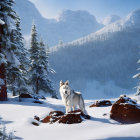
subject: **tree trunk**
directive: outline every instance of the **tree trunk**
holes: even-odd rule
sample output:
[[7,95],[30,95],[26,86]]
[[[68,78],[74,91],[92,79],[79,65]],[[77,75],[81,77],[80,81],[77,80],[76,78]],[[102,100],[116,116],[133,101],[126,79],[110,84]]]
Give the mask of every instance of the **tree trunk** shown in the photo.
[[39,91],[38,88],[39,90],[38,85],[39,87],[38,83],[38,79],[37,77],[36,84],[36,93],[37,95]]
[[[3,63],[1,64],[0,65],[0,79],[4,81],[3,82],[0,86],[0,101],[4,101],[7,100],[7,92],[6,79],[6,71],[5,64]],[[1,44],[2,40],[3,28],[1,24],[0,26],[0,52],[2,51],[2,47]]]
[[0,86],[0,101],[4,101],[7,100],[7,93],[6,80],[6,74],[4,73],[6,73],[5,69],[5,65],[2,63],[0,66],[0,79],[2,79],[4,83],[1,85]]
[[14,90],[13,92],[13,96],[16,96],[16,92]]

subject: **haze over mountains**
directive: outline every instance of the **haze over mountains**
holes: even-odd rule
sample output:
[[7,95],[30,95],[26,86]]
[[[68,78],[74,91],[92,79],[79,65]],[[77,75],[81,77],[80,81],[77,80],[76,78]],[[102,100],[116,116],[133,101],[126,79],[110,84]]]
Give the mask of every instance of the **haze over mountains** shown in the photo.
[[34,5],[34,4],[27,0],[15,0],[16,6],[15,4],[15,8],[17,12],[21,18],[21,25],[23,34],[27,37],[30,35],[31,27],[31,26],[33,22],[36,24],[38,31],[38,32],[44,39],[49,46],[52,46],[58,44],[59,40],[61,40],[64,42],[68,42],[79,38],[87,35],[90,33],[94,32],[103,27],[103,25],[97,22],[94,16],[90,14],[86,11],[76,11],[66,10],[61,13],[57,19],[47,19],[41,16],[41,15]]

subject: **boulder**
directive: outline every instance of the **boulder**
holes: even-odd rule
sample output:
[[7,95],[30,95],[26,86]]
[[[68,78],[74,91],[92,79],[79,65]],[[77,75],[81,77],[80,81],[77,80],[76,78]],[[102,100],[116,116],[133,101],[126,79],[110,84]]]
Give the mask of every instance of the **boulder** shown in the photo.
[[23,93],[19,95],[19,98],[33,98],[30,94],[26,93]]
[[46,100],[45,96],[41,95],[33,95],[33,98],[37,100],[42,99],[42,100]]
[[139,123],[140,121],[140,106],[136,103],[137,102],[133,100],[125,95],[121,96],[120,96],[119,100],[118,100],[113,104],[110,114],[110,118],[122,123],[129,124],[135,123]]
[[38,100],[34,100],[36,101],[33,101],[33,103],[43,104],[43,102]]
[[98,107],[111,106],[112,105],[111,101],[107,100],[99,100],[101,101],[97,101],[93,104],[89,106],[91,107]]
[[85,114],[79,109],[80,110],[77,110],[69,112],[69,114],[80,114],[81,117],[85,119],[90,119],[91,117],[90,116]]
[[51,116],[47,116],[42,120],[40,121],[44,123],[49,123],[51,118]]
[[62,115],[63,117],[64,113],[60,111],[51,111],[48,116],[47,116],[41,121],[44,123],[53,123],[59,120],[61,117]]
[[40,118],[38,116],[34,116],[34,119],[38,121],[40,121]]
[[32,122],[33,125],[38,126],[39,126],[39,123],[35,122]]
[[34,118],[31,122],[33,125],[38,126],[40,125],[39,119],[40,121],[39,117],[35,116],[34,117]]
[[60,118],[58,122],[60,123],[69,124],[81,123],[82,121],[80,114],[67,114],[65,115],[64,115]]
[[72,111],[67,114],[64,115],[64,113],[60,111],[53,111],[49,113],[49,115],[44,118],[41,122],[46,123],[54,123],[58,121],[58,123],[71,124],[77,123],[81,123],[83,121],[83,117],[85,119],[90,119],[90,116],[89,115],[85,115],[81,110],[75,110],[77,111]]
[[61,111],[52,111],[48,114],[51,116],[56,116],[56,117],[64,115],[65,114]]
[[60,123],[69,124],[81,123],[83,120],[82,118],[86,119],[90,119],[90,116],[85,114],[80,110],[74,110],[76,111],[72,111],[67,114],[62,116],[58,122]]

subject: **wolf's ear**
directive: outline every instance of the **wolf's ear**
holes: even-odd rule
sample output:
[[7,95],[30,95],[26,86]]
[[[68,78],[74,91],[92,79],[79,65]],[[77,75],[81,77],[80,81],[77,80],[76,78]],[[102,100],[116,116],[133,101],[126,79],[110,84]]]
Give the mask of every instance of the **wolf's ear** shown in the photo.
[[67,80],[65,83],[65,85],[69,85],[69,81]]
[[60,88],[63,84],[64,86],[64,83],[61,79],[60,84]]

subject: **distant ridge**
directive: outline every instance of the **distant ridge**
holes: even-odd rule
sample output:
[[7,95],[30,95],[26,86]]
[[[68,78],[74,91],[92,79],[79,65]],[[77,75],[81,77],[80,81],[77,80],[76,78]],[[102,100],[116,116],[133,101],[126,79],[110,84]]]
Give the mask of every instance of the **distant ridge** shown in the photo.
[[86,11],[84,11],[78,10],[80,11],[65,10],[61,13],[57,19],[49,19],[43,18],[33,3],[32,3],[28,0],[15,0],[16,6],[15,4],[15,8],[17,12],[21,18],[21,23],[22,31],[24,35],[28,40],[31,29],[31,27],[33,20],[36,25],[38,30],[38,32],[44,39],[49,46],[57,45],[60,39],[61,40],[64,42],[68,42],[79,38],[87,35],[98,30],[99,29],[103,27],[103,25],[99,24],[96,20],[94,16],[90,14]]

